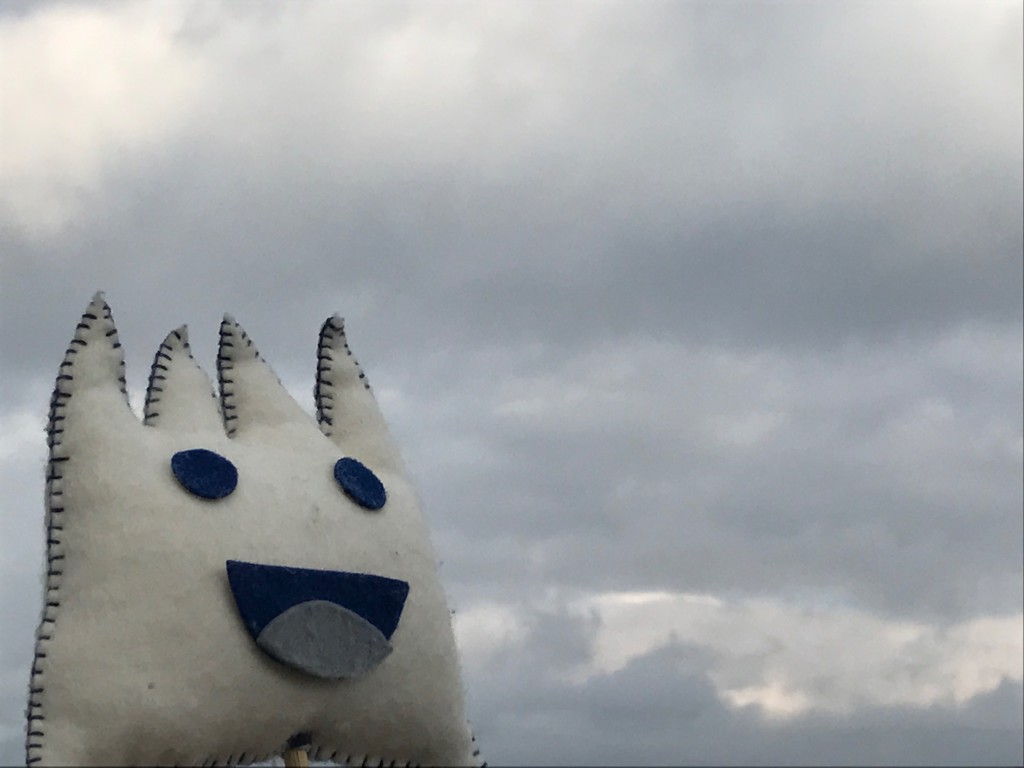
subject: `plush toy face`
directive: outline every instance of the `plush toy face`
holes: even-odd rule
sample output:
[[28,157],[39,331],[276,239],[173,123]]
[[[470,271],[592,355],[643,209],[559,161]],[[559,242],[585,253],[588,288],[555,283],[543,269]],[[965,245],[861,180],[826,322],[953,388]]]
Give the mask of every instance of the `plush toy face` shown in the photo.
[[348,350],[340,319],[328,319],[321,332],[315,392],[318,418],[315,423],[286,392],[239,325],[225,316],[218,355],[219,400],[190,353],[184,327],[168,335],[154,359],[142,424],[126,404],[123,358],[109,309],[99,294],[89,306],[61,365],[51,405],[46,609],[39,630],[29,709],[28,763],[153,764],[243,763],[266,759],[298,741],[310,743],[313,758],[372,764],[464,764],[476,761],[463,714],[462,693],[450,620],[426,528],[399,456],[362,373]]

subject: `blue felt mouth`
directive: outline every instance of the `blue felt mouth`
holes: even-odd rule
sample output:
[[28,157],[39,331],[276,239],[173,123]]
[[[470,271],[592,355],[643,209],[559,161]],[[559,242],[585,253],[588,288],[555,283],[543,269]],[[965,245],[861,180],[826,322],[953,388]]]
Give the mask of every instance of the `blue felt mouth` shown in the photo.
[[248,631],[263,651],[289,666],[314,676],[334,679],[359,677],[374,668],[391,652],[390,639],[398,625],[409,590],[408,582],[369,574],[287,567],[228,560],[226,564],[229,582],[240,615]]

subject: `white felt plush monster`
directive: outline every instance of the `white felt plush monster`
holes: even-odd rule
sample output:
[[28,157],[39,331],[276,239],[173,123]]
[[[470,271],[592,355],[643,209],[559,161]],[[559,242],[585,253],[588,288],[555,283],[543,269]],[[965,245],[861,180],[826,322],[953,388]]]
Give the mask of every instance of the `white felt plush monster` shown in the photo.
[[60,368],[50,408],[47,490],[48,571],[44,613],[38,633],[28,711],[27,761],[31,764],[243,764],[268,758],[296,745],[308,745],[312,758],[359,765],[474,764],[477,760],[467,725],[451,622],[425,523],[377,404],[347,345],[340,318],[329,318],[321,329],[315,389],[316,422],[288,394],[241,328],[227,315],[221,326],[218,358],[219,398],[192,359],[184,327],[169,334],[155,355],[141,424],[127,405],[122,351],[109,308],[99,293],[86,310]]

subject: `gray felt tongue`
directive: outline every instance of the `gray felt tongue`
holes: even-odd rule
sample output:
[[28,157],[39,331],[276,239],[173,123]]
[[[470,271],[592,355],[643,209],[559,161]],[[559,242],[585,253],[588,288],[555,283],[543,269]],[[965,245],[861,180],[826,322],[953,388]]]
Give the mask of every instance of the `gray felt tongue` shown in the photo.
[[327,679],[357,678],[372,670],[392,652],[392,646],[388,639],[374,626],[355,613],[332,602],[321,600],[309,600],[287,609],[271,621],[258,635],[256,642],[265,652],[285,664],[308,674]]

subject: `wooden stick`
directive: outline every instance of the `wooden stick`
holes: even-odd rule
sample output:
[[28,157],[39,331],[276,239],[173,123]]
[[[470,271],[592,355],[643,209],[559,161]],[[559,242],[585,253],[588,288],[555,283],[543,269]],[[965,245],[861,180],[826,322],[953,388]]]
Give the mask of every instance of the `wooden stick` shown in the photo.
[[288,768],[308,768],[308,754],[306,749],[302,748],[292,748],[285,751],[283,754],[284,765]]

